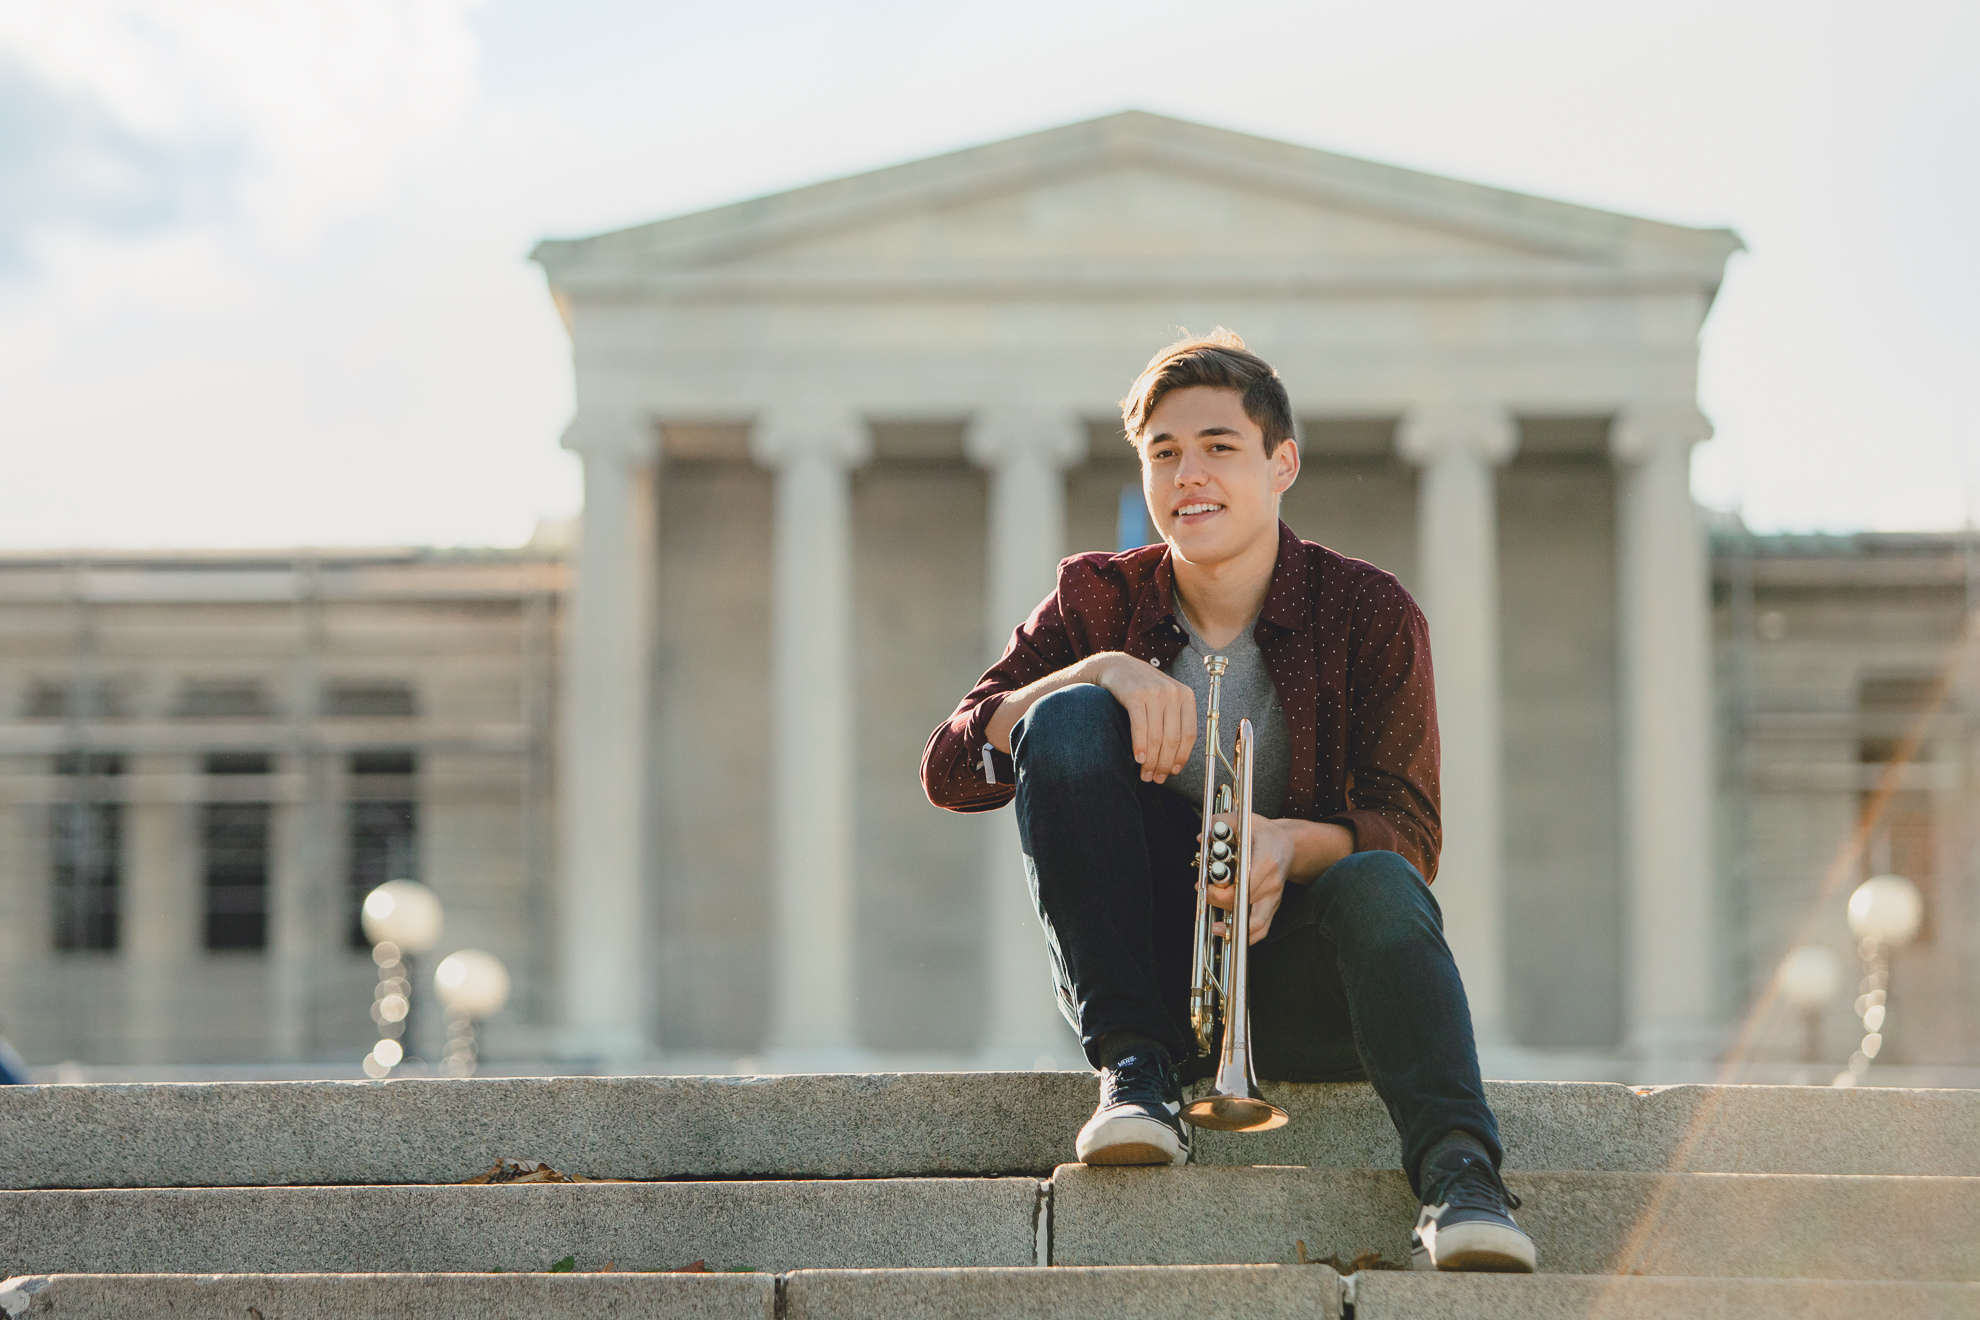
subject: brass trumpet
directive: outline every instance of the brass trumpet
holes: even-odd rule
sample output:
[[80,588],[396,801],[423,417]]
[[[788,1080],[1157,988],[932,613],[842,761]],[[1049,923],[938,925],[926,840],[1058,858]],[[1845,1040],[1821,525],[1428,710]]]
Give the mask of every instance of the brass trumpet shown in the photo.
[[[1223,757],[1219,742],[1221,681],[1228,665],[1225,656],[1205,657],[1210,683],[1205,725],[1204,834],[1197,860],[1199,874],[1190,1006],[1191,1020],[1200,1053],[1218,1057],[1211,1092],[1184,1105],[1180,1117],[1195,1126],[1215,1130],[1249,1132],[1270,1130],[1288,1123],[1288,1113],[1263,1098],[1251,1062],[1248,1009],[1248,928],[1255,731],[1249,719],[1239,719],[1232,757]],[[1236,892],[1223,937],[1216,936],[1208,886],[1228,882],[1234,874]],[[1212,817],[1235,810],[1236,835],[1229,823]],[[1229,783],[1217,785],[1219,761],[1229,772]]]

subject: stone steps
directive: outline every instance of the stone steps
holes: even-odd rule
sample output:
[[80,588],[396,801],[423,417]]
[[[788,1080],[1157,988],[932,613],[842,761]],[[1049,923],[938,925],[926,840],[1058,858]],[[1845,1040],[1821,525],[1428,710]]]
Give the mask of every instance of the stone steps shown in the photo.
[[[1527,1202],[1517,1214],[1547,1274],[1588,1274],[1962,1281],[1980,1280],[1980,1179],[1922,1176],[1508,1172],[1505,1182]],[[1389,1262],[1408,1262],[1408,1235],[1418,1207],[1402,1175],[1396,1171],[1217,1167],[1114,1171],[1075,1165],[1060,1169],[1051,1181],[1050,1258],[1057,1265],[1104,1265],[1293,1262],[1302,1240],[1311,1260],[1375,1250]]]
[[711,1269],[773,1271],[812,1268],[1037,1265],[1040,1185],[1036,1179],[941,1179],[180,1189],[0,1192],[0,1275],[59,1273],[273,1273],[540,1270],[570,1254],[581,1269],[667,1270],[701,1258]]
[[[107,1085],[0,1088],[0,1187],[19,1189],[459,1182],[504,1157],[543,1160],[564,1172],[618,1178],[809,1178],[1044,1175],[1071,1157],[1071,1139],[1093,1105],[1094,1083],[1087,1073],[948,1073],[715,1078],[673,1077]],[[1487,1083],[1513,1169],[1980,1176],[1980,1091],[1679,1086],[1644,1092],[1613,1084]],[[1204,1134],[1196,1158],[1201,1164],[1293,1164],[1321,1168],[1389,1168],[1400,1159],[1388,1116],[1367,1086],[1267,1085],[1294,1120],[1277,1132],[1247,1136]]]
[[[570,1254],[581,1269],[666,1270],[700,1258],[717,1270],[785,1271],[808,1268],[1292,1264],[1303,1241],[1310,1260],[1372,1252],[1405,1263],[1416,1206],[1400,1173],[1391,1171],[1221,1167],[1114,1171],[1070,1165],[1050,1179],[882,1179],[501,1185],[0,1191],[0,1274],[356,1272],[537,1270]],[[1548,1273],[1959,1281],[1980,1280],[1980,1180],[1942,1177],[1544,1172],[1509,1175],[1508,1184],[1528,1201],[1520,1216]]]
[[[293,1320],[461,1315],[790,1317],[1325,1316],[1351,1320],[1588,1317],[1980,1316],[1980,1092],[1686,1086],[1643,1092],[1606,1084],[1489,1084],[1508,1145],[1508,1178],[1547,1273],[1526,1278],[1437,1276],[1365,1269],[1343,1280],[1316,1260],[1405,1259],[1415,1212],[1386,1113],[1366,1086],[1268,1086],[1293,1123],[1257,1137],[1199,1133],[1198,1162],[1181,1169],[1093,1169],[1064,1162],[1095,1095],[1091,1076],[1074,1073],[116,1085],[0,1088],[0,1275],[40,1276],[0,1292],[6,1315],[216,1314]],[[562,1172],[618,1181],[459,1185],[503,1157],[546,1161]],[[719,1273],[650,1275],[700,1260]],[[566,1256],[594,1273],[543,1274]]]
[[1168,1267],[801,1271],[784,1274],[641,1275],[635,1274],[63,1275],[13,1279],[0,1287],[0,1309],[9,1319],[116,1320],[155,1315],[280,1317],[284,1320],[483,1320],[490,1315],[527,1314],[539,1320],[587,1320],[664,1315],[673,1320],[959,1320],[1201,1320],[1227,1314],[1254,1320],[1338,1320],[1351,1297],[1354,1320],[1645,1320],[1680,1316],[1696,1320],[1855,1320],[1870,1313],[1916,1320],[1965,1320],[1980,1312],[1980,1284],[1559,1276],[1457,1276],[1363,1271],[1344,1281],[1325,1267],[1248,1266]]

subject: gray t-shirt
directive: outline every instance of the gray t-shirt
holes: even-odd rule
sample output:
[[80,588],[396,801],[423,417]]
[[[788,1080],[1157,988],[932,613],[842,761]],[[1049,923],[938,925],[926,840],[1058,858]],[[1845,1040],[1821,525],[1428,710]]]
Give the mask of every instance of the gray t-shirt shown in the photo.
[[[1289,731],[1273,681],[1255,639],[1255,618],[1221,651],[1228,663],[1221,686],[1219,739],[1224,757],[1233,755],[1239,719],[1251,719],[1259,744],[1253,774],[1253,811],[1272,820],[1280,816],[1289,775],[1290,748]],[[1179,608],[1176,614],[1188,640],[1170,670],[1171,677],[1190,686],[1196,695],[1197,739],[1183,772],[1164,781],[1166,786],[1200,809],[1204,788],[1204,732],[1211,679],[1203,664],[1205,656],[1220,653],[1207,646]],[[1219,784],[1232,782],[1228,771],[1220,762],[1217,775]]]

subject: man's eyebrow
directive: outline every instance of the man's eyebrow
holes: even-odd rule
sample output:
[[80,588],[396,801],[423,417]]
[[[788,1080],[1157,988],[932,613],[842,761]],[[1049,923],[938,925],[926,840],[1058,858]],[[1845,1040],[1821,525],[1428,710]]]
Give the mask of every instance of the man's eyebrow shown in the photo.
[[[1241,435],[1239,431],[1232,427],[1217,425],[1203,428],[1196,433],[1197,437],[1229,436]],[[1145,436],[1143,442],[1146,446],[1160,443],[1172,443],[1176,437],[1167,431]]]

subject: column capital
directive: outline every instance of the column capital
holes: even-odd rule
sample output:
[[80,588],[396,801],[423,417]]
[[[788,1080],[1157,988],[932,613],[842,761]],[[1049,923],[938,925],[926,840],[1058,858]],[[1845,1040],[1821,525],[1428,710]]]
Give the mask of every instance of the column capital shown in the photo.
[[977,411],[966,424],[964,450],[973,463],[993,469],[1020,457],[1035,457],[1060,470],[1083,462],[1088,450],[1088,433],[1082,418],[1071,410],[994,408]]
[[1402,458],[1416,465],[1428,465],[1449,457],[1468,455],[1495,466],[1509,460],[1518,449],[1518,428],[1509,410],[1500,405],[1477,403],[1412,405],[1405,413],[1397,429],[1397,448]]
[[1635,463],[1648,460],[1667,447],[1687,451],[1695,444],[1713,436],[1712,424],[1692,401],[1634,404],[1623,409],[1612,424],[1610,435],[1611,457],[1618,462]]
[[659,454],[659,433],[653,417],[639,410],[580,407],[562,434],[561,445],[587,461],[615,461],[629,467],[635,467],[654,461]]
[[870,429],[861,414],[844,405],[822,404],[781,406],[760,412],[750,430],[749,447],[752,457],[762,466],[776,468],[804,458],[821,458],[839,467],[855,467],[870,459],[873,447]]

